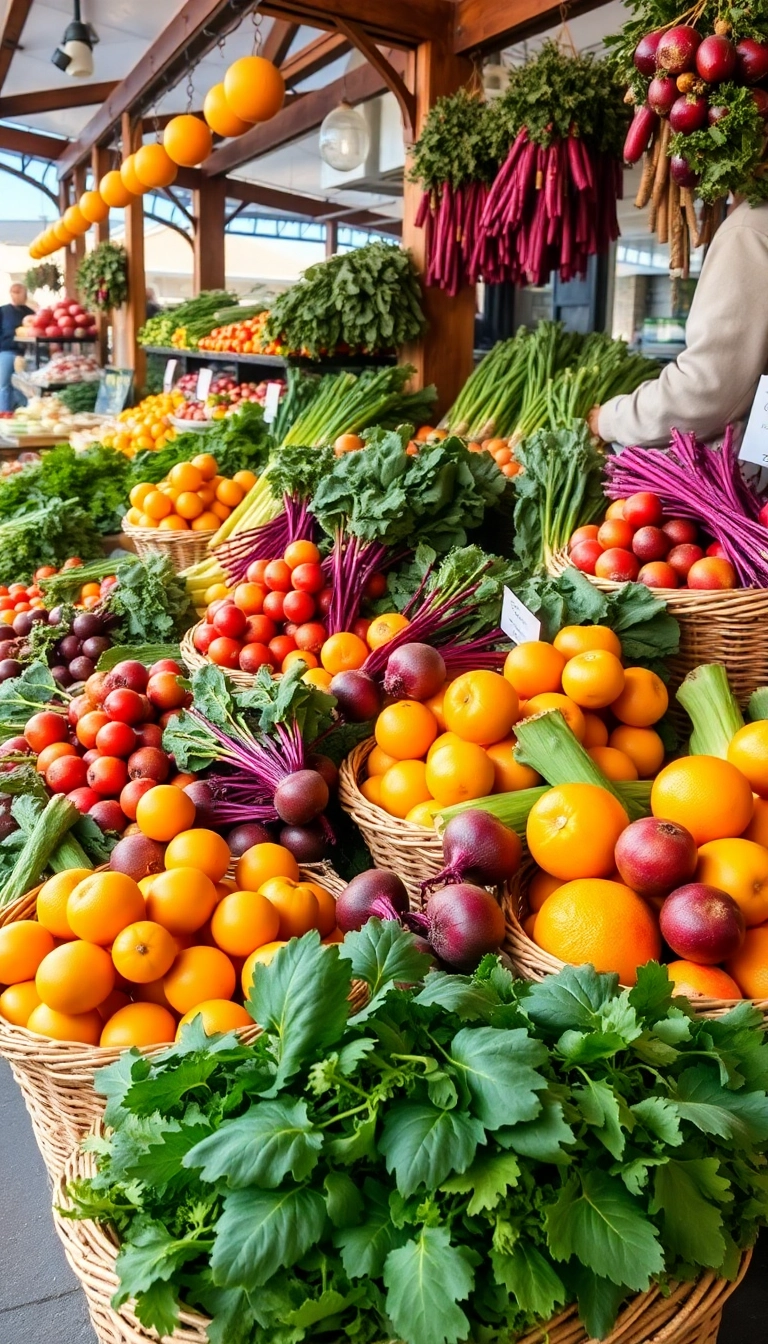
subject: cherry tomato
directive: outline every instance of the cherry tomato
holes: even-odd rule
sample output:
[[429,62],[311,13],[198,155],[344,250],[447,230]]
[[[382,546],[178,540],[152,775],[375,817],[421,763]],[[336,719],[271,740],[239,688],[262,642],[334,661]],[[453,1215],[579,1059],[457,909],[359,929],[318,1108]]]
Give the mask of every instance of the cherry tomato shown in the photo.
[[258,643],[268,644],[278,633],[276,623],[264,614],[248,616],[244,638],[245,644]]
[[315,600],[308,591],[295,590],[285,594],[284,607],[284,614],[285,618],[298,624],[303,624],[310,620],[315,615]]
[[245,632],[247,620],[246,613],[232,603],[227,603],[218,610],[213,619],[213,625],[218,635],[234,640],[240,640]]
[[66,740],[68,735],[68,723],[65,717],[51,711],[41,711],[30,718],[25,725],[24,736],[34,752],[39,752],[54,742],[62,742]]
[[318,654],[327,638],[326,627],[319,622],[309,622],[298,627],[294,637],[297,648]]
[[292,576],[294,580],[293,587],[298,586],[295,582],[295,572],[291,570],[284,560],[272,560],[267,565],[264,575],[264,582],[270,591],[289,592],[292,586]]
[[117,798],[128,781],[128,769],[125,761],[115,756],[101,756],[88,767],[87,778],[88,786],[96,791],[101,796]]
[[294,569],[291,576],[294,589],[311,593],[319,592],[324,588],[325,580],[321,566],[316,563],[303,563]]
[[211,643],[216,637],[217,633],[215,627],[209,623],[202,623],[195,631],[193,639],[194,646],[198,652],[204,655],[208,652]]
[[[208,658],[215,664],[233,670],[238,669],[241,646],[237,640],[219,635],[211,643],[208,650]],[[179,711],[171,711],[172,714]]]
[[110,720],[132,725],[145,721],[148,716],[146,698],[137,692],[126,687],[119,687],[109,693],[104,702],[104,709]]
[[275,660],[269,647],[261,642],[253,642],[245,644],[239,655],[239,669],[247,673],[255,673],[261,665],[275,666]]
[[127,757],[135,750],[137,741],[136,734],[131,726],[127,723],[119,721],[110,721],[98,730],[95,744],[98,751],[107,757]]
[[263,614],[276,622],[281,622],[284,618],[284,602],[286,594],[284,592],[275,590],[268,592],[264,602]]
[[382,573],[374,573],[369,578],[364,587],[364,595],[366,598],[373,599],[383,596],[387,588],[387,581],[386,576]]
[[264,584],[267,566],[270,562],[263,560],[257,560],[250,564],[246,572],[246,579],[250,582]]
[[295,639],[290,636],[282,634],[275,637],[269,643],[269,648],[275,662],[278,666],[282,663],[285,657],[297,647]]

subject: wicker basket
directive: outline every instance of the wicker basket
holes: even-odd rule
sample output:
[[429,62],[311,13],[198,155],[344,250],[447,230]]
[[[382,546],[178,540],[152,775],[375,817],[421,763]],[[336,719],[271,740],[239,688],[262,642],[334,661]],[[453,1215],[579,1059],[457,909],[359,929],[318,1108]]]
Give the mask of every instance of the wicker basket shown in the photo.
[[366,799],[358,787],[367,759],[375,744],[374,738],[370,738],[357,746],[341,764],[339,772],[339,799],[342,806],[358,827],[378,867],[390,869],[399,875],[407,888],[412,908],[420,911],[423,907],[421,883],[437,875],[444,867],[443,846],[437,833],[394,817]]
[[[50,1039],[11,1024],[0,1017],[0,1055],[8,1061],[29,1112],[35,1137],[50,1175],[55,1179],[66,1160],[104,1110],[105,1100],[94,1091],[94,1075],[101,1068],[114,1062],[123,1052],[121,1048],[104,1048]],[[35,919],[38,887],[0,912],[0,927],[19,920]],[[328,863],[302,867],[308,877],[319,882],[337,897],[346,885]],[[250,1039],[260,1030],[256,1026],[242,1029],[245,1038]],[[145,1051],[149,1054],[168,1048],[162,1045]]]
[[208,553],[208,544],[216,534],[216,529],[200,531],[162,531],[156,528],[142,528],[129,523],[124,517],[121,524],[123,534],[130,539],[137,555],[142,558],[150,554],[158,554],[166,556],[170,559],[177,573],[203,560]]
[[[649,590],[667,605],[667,609],[680,625],[680,651],[667,660],[671,675],[672,690],[676,689],[691,670],[704,663],[718,662],[725,665],[734,695],[743,708],[756,686],[768,685],[768,641],[765,634],[768,623],[768,589],[744,589],[713,591],[682,589]],[[549,567],[551,573],[557,577],[571,563],[563,550],[554,557]],[[601,592],[618,591],[625,585],[585,575]]]
[[[185,633],[180,642],[180,654],[190,673],[210,665],[209,660],[195,648],[194,641],[195,632],[199,628],[200,622]],[[255,684],[255,674],[220,667],[219,669],[227,679],[231,680],[235,685],[245,688],[249,688]]]
[[[53,1218],[69,1264],[85,1292],[92,1323],[100,1344],[145,1344],[158,1338],[140,1325],[129,1303],[115,1310],[110,1301],[119,1284],[115,1266],[119,1243],[111,1228],[89,1221],[75,1221],[63,1216],[62,1210],[71,1207],[66,1188],[69,1180],[95,1175],[95,1159],[91,1153],[72,1154],[54,1190]],[[694,1282],[673,1286],[666,1296],[656,1287],[631,1299],[620,1313],[615,1328],[602,1344],[716,1344],[723,1307],[746,1273],[752,1252],[743,1255],[737,1279],[732,1284],[709,1273]],[[573,1305],[549,1321],[544,1327],[525,1334],[516,1344],[590,1344]],[[163,1338],[177,1344],[208,1344],[207,1318],[185,1309],[172,1336]]]

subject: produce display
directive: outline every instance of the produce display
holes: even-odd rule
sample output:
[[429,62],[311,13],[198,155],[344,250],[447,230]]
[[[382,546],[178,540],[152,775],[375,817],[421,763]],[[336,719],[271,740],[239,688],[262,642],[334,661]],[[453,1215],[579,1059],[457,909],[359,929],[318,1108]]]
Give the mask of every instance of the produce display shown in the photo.
[[95,339],[98,333],[96,318],[86,312],[78,301],[65,296],[53,307],[43,307],[35,313],[26,315],[16,333],[18,339],[39,338],[68,341],[89,340]]
[[[196,399],[197,375],[186,375],[176,383],[176,390],[183,390],[182,385],[184,378],[191,378],[190,391],[192,396],[174,412],[174,420],[188,420],[202,423],[223,418],[228,415],[236,413],[244,403],[249,402],[264,406],[267,396],[268,383],[265,379],[258,383],[250,382],[239,383],[233,375],[224,374],[212,379],[209,393],[204,402]],[[285,386],[284,380],[269,380],[277,383],[284,396]]]
[[266,339],[265,328],[269,314],[265,310],[248,317],[243,317],[213,328],[208,335],[201,337],[197,343],[200,350],[216,352],[230,352],[238,354],[278,354],[285,353],[279,341]]
[[217,313],[231,309],[237,302],[236,295],[223,291],[203,291],[200,295],[176,307],[164,310],[148,319],[137,335],[140,344],[147,346],[170,347],[196,349],[198,339],[208,333],[216,322]]
[[61,385],[98,382],[101,376],[101,368],[95,356],[75,353],[54,353],[48,362],[24,376],[34,386],[42,388]]
[[202,454],[187,462],[181,462],[171,468],[168,477],[157,483],[141,482],[132,487],[130,494],[131,507],[123,520],[132,526],[157,529],[161,531],[216,531],[253,487],[257,479],[251,471],[243,470],[230,479],[219,474],[217,460],[210,454]]
[[183,394],[175,392],[148,395],[136,407],[124,409],[100,437],[103,446],[115,448],[129,456],[140,450],[160,449],[173,440],[177,433],[169,419],[184,402]]

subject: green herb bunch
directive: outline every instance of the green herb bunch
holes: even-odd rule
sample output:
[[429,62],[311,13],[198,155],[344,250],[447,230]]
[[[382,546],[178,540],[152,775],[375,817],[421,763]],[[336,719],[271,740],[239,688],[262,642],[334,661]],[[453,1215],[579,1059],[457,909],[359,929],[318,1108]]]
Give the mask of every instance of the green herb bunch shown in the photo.
[[[397,923],[373,920],[339,946],[323,946],[314,931],[280,949],[269,966],[258,965],[246,1007],[264,1032],[251,1046],[230,1035],[207,1039],[199,1019],[186,1028],[178,1045],[151,1060],[129,1051],[96,1077],[113,1133],[93,1142],[99,1174],[73,1187],[74,1216],[113,1222],[121,1239],[115,1305],[134,1297],[141,1323],[170,1335],[178,1319],[179,1300],[211,1315],[210,1344],[298,1344],[304,1340],[404,1341],[408,1344],[508,1341],[575,1301],[590,1338],[608,1335],[622,1302],[652,1284],[691,1279],[709,1270],[731,1278],[768,1213],[768,1051],[758,1014],[747,1002],[716,1022],[695,1018],[656,963],[639,970],[637,987],[619,992],[617,977],[571,967],[535,986],[517,981],[492,957],[470,978],[425,971],[429,963]],[[349,1018],[352,978],[369,985],[368,1006]]]
[[128,294],[128,255],[125,247],[108,241],[100,244],[84,256],[77,269],[76,284],[82,300],[88,308],[106,312],[119,307],[126,301]]
[[[76,452],[67,444],[61,444],[44,454],[40,461],[29,465],[20,472],[0,480],[0,520],[16,518],[48,505],[53,501],[72,500],[86,513],[99,533],[105,535],[119,531],[122,518],[127,508],[131,463],[123,454],[96,444],[81,452]],[[71,554],[81,555],[76,545]]]
[[237,296],[225,290],[211,290],[157,314],[147,320],[140,330],[137,339],[141,345],[169,347],[175,332],[182,329],[197,332],[194,343],[185,342],[185,348],[196,348],[197,339],[210,333],[219,323],[219,315],[229,311],[237,302]]
[[63,277],[61,269],[57,264],[50,262],[44,262],[28,269],[24,277],[24,285],[31,293],[38,289],[49,288],[52,292],[57,293],[63,288]]
[[0,584],[30,581],[36,569],[44,565],[49,565],[59,568],[68,557],[77,556],[84,560],[102,554],[101,538],[89,516],[76,499],[65,500],[57,496],[39,504],[30,511],[0,522]]
[[116,559],[99,560],[75,569],[66,570],[41,582],[48,607],[72,601],[82,585],[115,574],[118,581],[100,607],[98,611],[115,619],[110,632],[113,642],[125,645],[143,645],[166,644],[177,640],[194,621],[195,613],[187,593],[185,581],[179,577],[167,556],[152,554],[142,559],[127,553]]
[[675,134],[670,139],[669,154],[684,156],[690,167],[700,178],[695,192],[703,201],[714,204],[732,192],[743,194],[754,205],[768,198],[768,172],[759,169],[768,167],[763,161],[765,146],[765,124],[759,113],[749,88],[724,82],[717,90],[717,104],[728,108],[728,115],[704,129],[687,135]]
[[409,171],[409,179],[422,185],[425,191],[439,191],[447,181],[454,189],[473,181],[490,182],[496,174],[500,162],[509,147],[496,102],[486,103],[463,87],[457,93],[438,99],[426,118],[417,142],[413,147]]
[[631,113],[624,103],[622,83],[609,63],[592,55],[566,51],[557,41],[548,40],[534,57],[512,71],[508,88],[498,103],[498,115],[506,133],[507,144],[511,144],[523,126],[527,129],[529,140],[548,147],[553,141],[576,135],[589,142],[598,151],[620,156]]

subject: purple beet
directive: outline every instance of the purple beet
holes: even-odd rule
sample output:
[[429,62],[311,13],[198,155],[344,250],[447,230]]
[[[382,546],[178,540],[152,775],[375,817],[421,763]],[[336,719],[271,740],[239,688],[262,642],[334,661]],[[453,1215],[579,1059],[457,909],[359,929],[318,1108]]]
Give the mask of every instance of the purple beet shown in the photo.
[[274,794],[274,806],[280,820],[289,826],[303,826],[315,820],[327,807],[329,800],[329,791],[325,780],[319,772],[311,769],[303,769],[290,773],[278,784]]
[[657,53],[660,40],[663,34],[663,30],[653,30],[640,39],[635,49],[633,59],[635,66],[641,74],[647,77],[651,77],[655,74]]
[[378,685],[370,675],[360,670],[350,670],[337,673],[332,679],[329,691],[337,700],[340,713],[350,722],[364,722],[376,718],[382,707],[382,698]]
[[722,105],[711,105],[708,110],[707,119],[709,125],[715,124],[729,115],[729,108]]
[[764,119],[768,118],[768,92],[761,88],[752,88],[751,95],[760,116]]
[[648,89],[647,101],[650,108],[660,117],[668,116],[672,107],[678,98],[678,92],[675,80],[663,74],[659,74],[651,82]]
[[682,958],[706,965],[713,965],[726,960],[738,950],[745,938],[745,922],[741,908],[731,896],[721,889],[702,883],[693,882],[677,888],[664,901],[659,918],[661,933],[672,950]]
[[[228,833],[226,838],[233,858],[239,858],[248,849],[258,844],[274,842],[274,836],[268,827],[259,822],[241,823]],[[210,791],[206,785],[206,788],[210,796]]]
[[687,135],[704,127],[707,123],[708,102],[703,96],[687,94],[677,98],[670,111],[669,118],[670,126],[673,132],[679,132]]
[[431,896],[426,907],[423,932],[437,956],[457,971],[472,972],[486,954],[498,951],[505,937],[505,920],[500,906],[494,897],[483,887],[462,883],[445,887]]
[[699,177],[693,171],[685,158],[678,156],[673,156],[670,160],[670,175],[673,181],[679,186],[685,188],[693,188],[699,183]]
[[81,682],[86,682],[95,670],[95,664],[93,660],[81,654],[69,662],[69,671],[74,681]]
[[0,659],[0,682],[16,677],[20,676],[23,669],[21,664],[18,660],[11,658]]
[[290,851],[299,864],[317,863],[325,859],[328,843],[325,830],[318,820],[303,826],[293,826],[283,825],[278,836],[279,844]]
[[372,869],[355,876],[339,897],[336,906],[337,926],[344,933],[360,929],[375,912],[372,907],[380,897],[393,906],[395,914],[404,915],[409,909],[408,893],[401,879],[389,870]]
[[215,814],[214,796],[208,784],[202,780],[197,780],[184,787],[184,791],[192,800],[196,809],[195,826],[210,829],[216,829],[218,824]]
[[424,701],[437,694],[444,684],[446,677],[446,665],[439,651],[428,644],[415,642],[402,645],[388,658],[384,679],[384,689],[386,694],[396,699],[409,699]]
[[78,656],[81,650],[81,642],[76,635],[70,634],[63,637],[58,643],[58,650],[62,660],[67,663]]
[[10,625],[4,624],[0,626],[0,644],[5,643],[14,639],[15,635]]
[[522,855],[522,846],[518,836],[495,817],[479,809],[470,809],[452,818],[447,824],[443,836],[443,850],[446,866],[439,876],[423,884],[424,889],[447,882],[466,882],[487,885],[499,885],[511,878],[519,867]]

